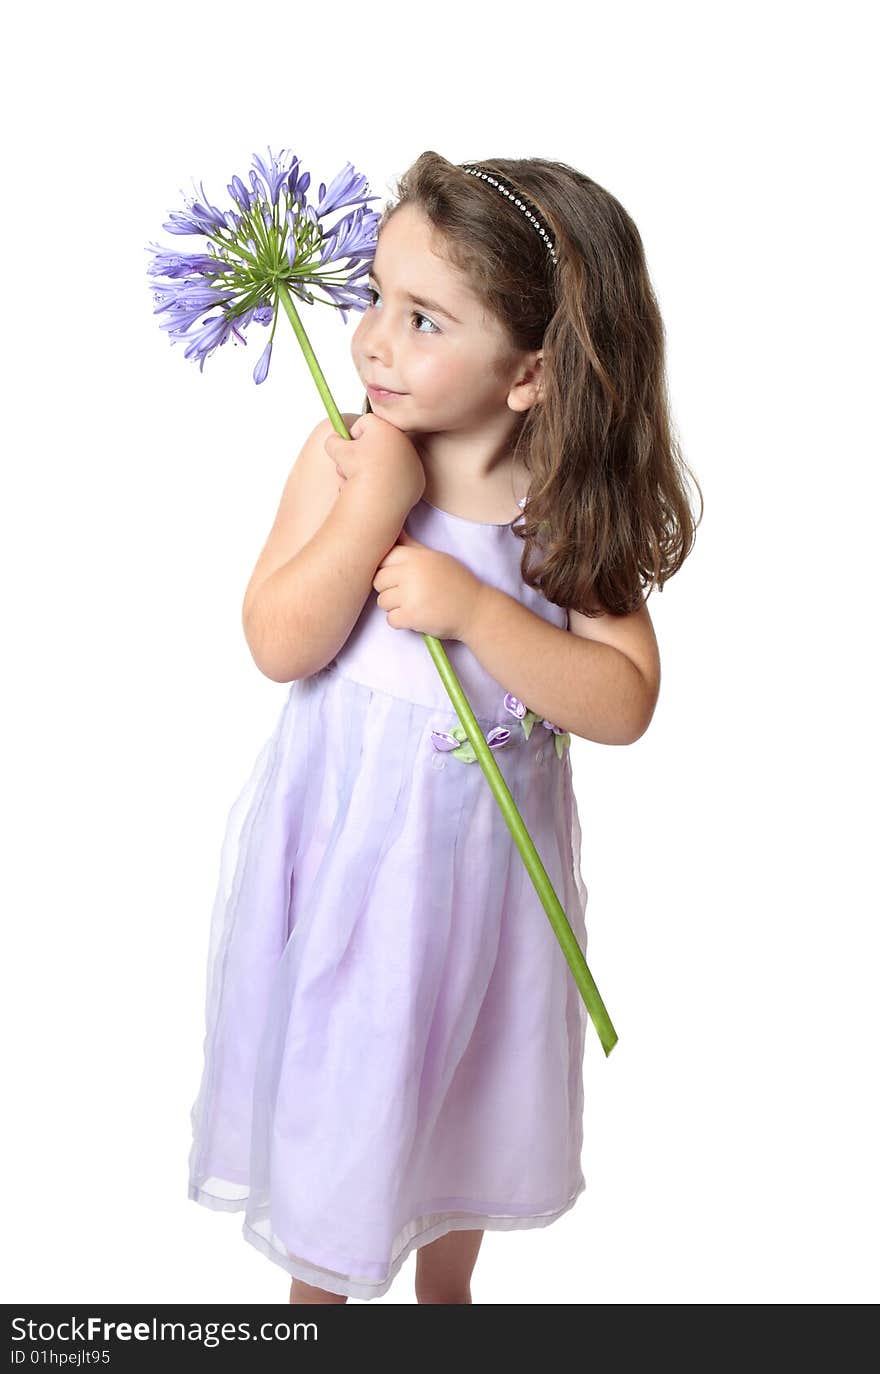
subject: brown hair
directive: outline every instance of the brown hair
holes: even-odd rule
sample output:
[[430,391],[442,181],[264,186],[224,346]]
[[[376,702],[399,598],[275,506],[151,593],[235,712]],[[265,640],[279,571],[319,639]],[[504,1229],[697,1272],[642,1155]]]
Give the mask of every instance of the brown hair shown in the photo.
[[[543,240],[521,210],[506,204],[499,191],[432,151],[423,152],[397,182],[398,200],[387,202],[378,231],[403,204],[416,204],[438,230],[449,262],[466,274],[473,292],[506,329],[514,350],[543,349],[543,396],[523,416],[511,453],[531,475],[530,495],[514,531],[526,544],[520,569],[524,580],[556,605],[587,614],[626,614],[642,604],[642,584],[661,590],[691,551],[696,530],[683,475],[689,472],[672,428],[665,368],[665,333],[638,229],[616,198],[584,174],[563,163],[541,159],[480,159],[477,164],[530,202],[552,239],[558,260],[555,266]],[[372,410],[367,394],[362,411]]]

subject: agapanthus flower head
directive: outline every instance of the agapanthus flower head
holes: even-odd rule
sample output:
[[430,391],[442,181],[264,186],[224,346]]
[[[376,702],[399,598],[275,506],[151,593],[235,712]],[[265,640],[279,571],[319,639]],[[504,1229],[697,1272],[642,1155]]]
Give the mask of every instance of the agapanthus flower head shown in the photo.
[[[202,371],[207,357],[231,336],[245,345],[244,331],[251,322],[272,326],[272,333],[253,371],[254,382],[263,382],[268,371],[281,291],[285,290],[308,304],[315,303],[315,288],[325,293],[317,302],[337,308],[346,324],[349,310],[366,310],[371,295],[368,288],[356,283],[368,273],[375,251],[379,213],[366,209],[366,203],[380,197],[367,195],[368,183],[349,161],[328,186],[320,182],[316,205],[305,198],[312,178],[288,149],[273,157],[269,148],[266,161],[254,154],[249,187],[236,175],[226,188],[236,208],[223,210],[211,204],[202,187],[183,212],[172,212],[162,228],[175,235],[203,235],[208,243],[200,252],[177,252],[149,243],[151,288],[161,326],[173,342],[186,340],[185,357],[197,359]],[[348,211],[330,227],[325,218],[344,208]]]

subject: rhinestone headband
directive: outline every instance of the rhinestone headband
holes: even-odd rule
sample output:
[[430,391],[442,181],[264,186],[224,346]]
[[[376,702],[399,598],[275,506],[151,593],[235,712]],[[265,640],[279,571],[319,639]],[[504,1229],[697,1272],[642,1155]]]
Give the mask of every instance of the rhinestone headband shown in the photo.
[[555,265],[558,260],[551,237],[538,218],[524,202],[511,190],[488,173],[475,166],[465,166],[461,169],[468,174],[476,176],[493,186],[519,208],[532,223],[544,241]]

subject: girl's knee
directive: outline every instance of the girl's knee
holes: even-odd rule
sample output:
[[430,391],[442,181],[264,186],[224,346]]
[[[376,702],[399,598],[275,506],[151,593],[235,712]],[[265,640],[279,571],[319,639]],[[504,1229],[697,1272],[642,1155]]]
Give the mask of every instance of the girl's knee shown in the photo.
[[483,1237],[483,1231],[475,1229],[449,1231],[431,1243],[417,1249],[416,1294],[419,1303],[463,1304],[471,1302],[470,1281]]
[[438,1288],[417,1278],[416,1285],[416,1297],[419,1305],[455,1305],[472,1304],[472,1298],[469,1285],[465,1288]]

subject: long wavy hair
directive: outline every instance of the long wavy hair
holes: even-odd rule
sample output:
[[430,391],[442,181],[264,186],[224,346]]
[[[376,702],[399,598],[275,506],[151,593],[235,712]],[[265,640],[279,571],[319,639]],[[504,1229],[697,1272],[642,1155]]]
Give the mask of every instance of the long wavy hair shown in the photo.
[[[416,204],[437,230],[449,262],[464,274],[475,294],[504,327],[515,350],[543,349],[542,397],[524,413],[512,439],[511,457],[531,475],[529,497],[513,532],[526,543],[521,563],[522,579],[554,604],[589,615],[630,613],[641,605],[644,587],[661,590],[692,550],[696,528],[684,475],[694,477],[683,458],[671,417],[665,366],[665,332],[638,229],[615,196],[566,163],[541,159],[478,159],[478,164],[530,203],[552,237],[558,261],[554,265],[545,243],[521,210],[505,203],[498,190],[432,151],[424,151],[396,183],[397,199],[386,203],[378,232],[403,204]],[[366,394],[361,413],[373,410]]]

